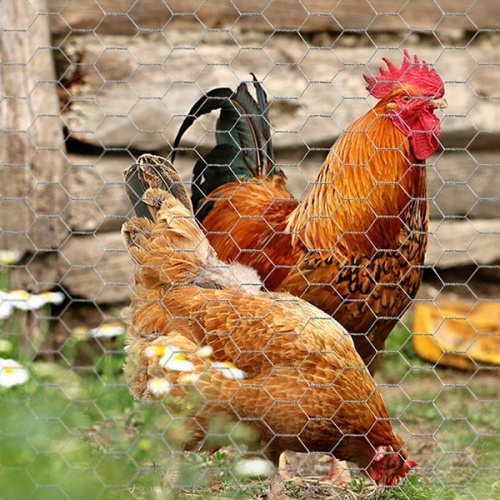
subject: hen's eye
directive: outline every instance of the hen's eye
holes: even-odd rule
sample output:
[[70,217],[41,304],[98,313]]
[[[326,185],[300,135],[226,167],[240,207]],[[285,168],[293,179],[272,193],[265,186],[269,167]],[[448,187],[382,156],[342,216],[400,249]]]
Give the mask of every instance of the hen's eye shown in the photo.
[[410,96],[406,95],[402,97],[402,101],[405,102],[409,102],[410,100]]

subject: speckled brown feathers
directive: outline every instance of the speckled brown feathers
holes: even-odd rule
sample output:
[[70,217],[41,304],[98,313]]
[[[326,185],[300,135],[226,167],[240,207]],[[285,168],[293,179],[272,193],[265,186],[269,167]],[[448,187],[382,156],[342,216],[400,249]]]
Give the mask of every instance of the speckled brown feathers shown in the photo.
[[[373,374],[377,369],[387,336],[415,296],[420,285],[427,241],[427,193],[425,161],[439,147],[440,121],[433,111],[446,106],[443,81],[435,70],[404,50],[401,68],[386,58],[387,69],[380,69],[381,76],[365,75],[369,92],[380,101],[375,106],[349,126],[334,145],[305,196],[299,203],[286,190],[284,173],[276,171],[266,97],[261,85],[254,81],[258,103],[253,100],[243,83],[234,94],[226,89],[214,89],[192,107],[175,140],[178,145],[185,130],[202,114],[221,108],[216,131],[216,147],[195,164],[193,182],[193,201],[195,211],[217,253],[223,261],[244,263],[256,269],[268,290],[288,292],[305,299],[333,316],[353,335],[357,350]],[[268,126],[245,127],[248,118],[257,116]],[[268,161],[268,169],[262,170],[252,155],[263,155]],[[260,140],[249,140],[257,128]],[[221,97],[229,92],[229,100]],[[207,98],[217,96],[215,102]]]

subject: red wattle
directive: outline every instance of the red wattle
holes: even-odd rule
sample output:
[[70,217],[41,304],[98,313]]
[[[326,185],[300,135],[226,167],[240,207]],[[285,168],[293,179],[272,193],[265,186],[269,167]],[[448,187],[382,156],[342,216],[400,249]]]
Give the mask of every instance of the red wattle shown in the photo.
[[440,121],[432,112],[426,112],[421,114],[418,118],[410,123],[405,122],[398,114],[393,117],[393,122],[396,127],[409,138],[413,154],[418,160],[423,161],[427,159],[435,153],[439,146],[438,138],[441,131]]
[[424,161],[435,153],[439,146],[439,142],[437,138],[439,136],[441,129],[439,125],[439,120],[433,113],[424,113],[419,118],[412,126],[412,130],[410,133],[410,141],[414,155],[419,160]]

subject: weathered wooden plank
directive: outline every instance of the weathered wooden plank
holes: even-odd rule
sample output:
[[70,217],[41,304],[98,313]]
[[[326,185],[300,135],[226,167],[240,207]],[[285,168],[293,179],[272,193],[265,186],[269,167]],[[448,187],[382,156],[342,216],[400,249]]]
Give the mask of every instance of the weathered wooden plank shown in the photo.
[[133,160],[132,156],[122,155],[89,156],[70,154],[69,159],[71,166],[62,182],[65,189],[71,197],[71,202],[61,216],[68,227],[75,233],[98,231],[118,230],[127,219],[131,207],[125,191],[122,172]]
[[[271,120],[274,127],[274,142],[278,148],[328,147],[351,122],[367,110],[374,100],[367,95],[362,74],[368,71],[377,72],[383,56],[388,56],[399,63],[402,58],[400,48],[339,47],[334,50],[312,49],[301,40],[272,37],[265,46],[242,51],[237,44],[201,44],[195,48],[174,48],[160,35],[134,38],[112,37],[97,41],[93,35],[75,38],[70,47],[79,62],[66,72],[74,75],[67,87],[62,114],[72,138],[99,147],[131,147],[141,150],[169,150],[181,120],[201,94],[219,86],[236,87],[241,80],[249,80],[252,71],[261,78],[271,100]],[[482,39],[468,51],[426,46],[408,46],[410,51],[434,64],[446,82],[446,92],[449,108],[445,110],[441,140],[445,147],[464,148],[471,144],[475,147],[498,146],[498,124],[496,118],[500,112],[499,88],[491,82],[498,81],[500,74],[498,45],[500,34],[493,37]],[[202,125],[187,134],[183,146],[191,147],[203,140],[204,130]],[[213,127],[214,119],[206,118],[204,127]]]
[[[130,155],[116,155],[90,156],[70,154],[69,159],[71,166],[61,183],[71,197],[71,201],[61,215],[63,221],[73,232],[80,233],[85,232],[118,230],[130,215],[131,206],[125,191],[122,171],[134,161]],[[448,151],[430,158],[428,170],[430,207],[431,217],[442,221],[443,217],[466,216],[471,220],[477,219],[498,218],[500,211],[500,202],[498,186],[498,155],[494,152],[476,152],[472,155],[465,152]],[[286,156],[284,151],[278,150],[277,161],[288,177],[287,185],[293,195],[300,197],[315,178],[327,152],[292,157]],[[180,155],[176,161],[176,166],[181,176],[187,183],[191,183],[193,166],[196,160],[194,156]],[[500,248],[497,255],[500,261]]]
[[485,266],[500,262],[500,232],[498,220],[462,220],[446,219],[444,220],[431,222],[429,243],[425,261],[426,265],[438,268],[450,268],[464,266]]
[[429,167],[428,172],[429,183],[428,190],[430,201],[430,213],[432,219],[442,219],[443,217],[466,216],[470,219],[497,219],[500,215],[500,183],[498,175],[499,160],[497,151],[446,151],[428,160]]
[[129,300],[134,277],[134,265],[123,244],[120,231],[86,236],[75,236],[69,239],[67,243],[61,250],[60,255],[61,261],[67,261],[71,266],[61,279],[61,284],[69,293],[73,297],[80,297],[100,304],[105,303],[109,304],[123,302]]
[[[64,272],[61,284],[72,297],[79,297],[100,304],[109,304],[129,301],[133,279],[134,266],[123,246],[120,233],[116,231],[86,236],[75,236],[70,239],[57,256],[53,255],[50,265]],[[465,265],[484,266],[499,262],[500,234],[496,220],[476,220],[472,222],[465,220],[447,220],[439,222],[434,222],[431,226],[432,235],[430,236],[429,247],[425,264],[440,269]],[[47,265],[47,261],[42,259],[31,267]]]
[[239,32],[251,30],[270,32],[274,30],[299,30],[303,33],[365,29],[371,32],[423,30],[451,26],[456,29],[469,30],[498,28],[495,12],[498,8],[497,0],[477,0],[471,4],[471,0],[421,0],[417,3],[398,0],[383,1],[347,0],[332,2],[328,0],[274,0],[270,2],[266,0],[170,0],[163,2],[156,0],[127,1],[119,0],[100,0],[96,3],[82,2],[68,2],[64,0],[48,0],[48,11],[51,15],[51,26],[53,34],[66,35],[72,30],[95,30],[101,34],[121,34],[132,35],[142,30],[163,30],[168,33],[170,29],[198,30],[213,29],[231,29],[237,37]]
[[65,171],[64,146],[58,99],[55,89],[55,75],[50,40],[47,17],[37,18],[33,8],[44,9],[45,0],[12,0],[0,3],[0,18],[2,22],[2,34],[0,38],[0,115],[0,149],[2,156],[0,167],[0,180],[2,199],[0,203],[0,224],[1,230],[0,247],[33,253],[42,250],[57,249],[68,233],[67,229],[57,216],[67,202],[67,196],[58,183]]

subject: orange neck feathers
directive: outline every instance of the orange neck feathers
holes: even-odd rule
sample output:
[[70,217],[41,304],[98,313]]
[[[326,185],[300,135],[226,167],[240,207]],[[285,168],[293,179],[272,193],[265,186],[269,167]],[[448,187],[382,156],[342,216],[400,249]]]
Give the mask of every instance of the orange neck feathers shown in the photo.
[[290,214],[287,229],[295,234],[295,240],[300,237],[310,250],[324,250],[345,253],[362,253],[370,256],[378,249],[390,249],[399,247],[398,236],[408,215],[409,205],[412,198],[424,198],[426,194],[426,172],[422,165],[413,165],[417,162],[411,152],[408,138],[394,126],[390,118],[384,114],[388,99],[383,99],[375,107],[352,124],[334,145],[321,168],[316,181],[311,187],[301,204]]

